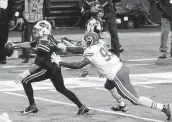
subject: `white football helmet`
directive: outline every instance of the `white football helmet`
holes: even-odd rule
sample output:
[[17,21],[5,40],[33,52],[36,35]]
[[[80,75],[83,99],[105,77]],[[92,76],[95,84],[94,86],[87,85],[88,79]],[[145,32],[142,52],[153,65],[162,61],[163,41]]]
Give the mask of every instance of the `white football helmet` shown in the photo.
[[94,32],[87,32],[89,33],[85,34],[83,39],[84,45],[82,46],[89,47],[95,45],[99,43],[99,40],[100,38],[98,34]]
[[45,35],[51,35],[52,26],[51,25],[48,21],[44,20],[37,22],[33,28],[33,37],[38,38],[39,38]]

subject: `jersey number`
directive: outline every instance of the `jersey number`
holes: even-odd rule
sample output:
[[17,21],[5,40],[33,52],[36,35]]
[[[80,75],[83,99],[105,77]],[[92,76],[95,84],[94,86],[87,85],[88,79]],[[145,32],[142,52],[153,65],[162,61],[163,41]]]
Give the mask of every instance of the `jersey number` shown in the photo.
[[111,57],[108,52],[106,48],[105,47],[101,47],[99,51],[102,57],[104,57],[106,61],[110,61],[111,59]]

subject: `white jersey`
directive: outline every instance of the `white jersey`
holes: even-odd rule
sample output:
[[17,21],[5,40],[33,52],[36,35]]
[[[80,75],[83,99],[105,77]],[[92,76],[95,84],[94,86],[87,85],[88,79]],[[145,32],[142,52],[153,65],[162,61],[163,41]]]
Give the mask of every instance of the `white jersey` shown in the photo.
[[105,43],[100,43],[89,47],[85,49],[84,53],[84,57],[90,60],[91,64],[97,68],[99,72],[103,74],[107,79],[112,80],[113,80],[115,76],[116,78],[116,73],[120,70],[122,66],[122,62],[120,62],[120,59],[115,55],[108,51],[107,47],[103,44]]

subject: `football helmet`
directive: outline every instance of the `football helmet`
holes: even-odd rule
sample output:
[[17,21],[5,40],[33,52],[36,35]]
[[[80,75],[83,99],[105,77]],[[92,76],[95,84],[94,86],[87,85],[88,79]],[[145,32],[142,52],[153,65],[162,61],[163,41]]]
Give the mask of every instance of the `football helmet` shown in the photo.
[[84,43],[85,44],[83,45],[87,47],[92,46],[99,43],[99,35],[97,33],[93,32],[89,32],[85,34],[83,39]]
[[44,20],[38,22],[34,25],[33,30],[33,37],[35,38],[39,38],[45,35],[50,35],[51,33],[52,26],[51,25],[48,21]]

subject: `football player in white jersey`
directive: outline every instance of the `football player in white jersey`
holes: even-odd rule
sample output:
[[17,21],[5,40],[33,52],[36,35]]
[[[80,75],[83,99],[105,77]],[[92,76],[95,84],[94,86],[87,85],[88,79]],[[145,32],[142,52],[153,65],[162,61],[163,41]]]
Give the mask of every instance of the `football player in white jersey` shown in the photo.
[[125,104],[122,100],[121,96],[126,99],[127,99],[135,105],[141,105],[150,108],[159,110],[165,113],[169,121],[171,118],[171,105],[170,103],[166,104],[162,104],[154,101],[149,98],[141,96],[140,95],[139,97],[134,88],[130,82],[129,75],[129,71],[127,67],[123,64],[117,56],[109,52],[104,44],[99,42],[99,35],[95,33],[90,32],[86,34],[85,34],[84,38],[85,44],[87,47],[84,51],[83,58],[81,61],[77,62],[65,62],[61,60],[60,60],[59,56],[55,55],[54,53],[52,56],[52,61],[61,66],[62,66],[75,69],[79,69],[89,64],[91,64],[95,66],[98,70],[98,71],[102,73],[106,78],[105,88],[110,91],[110,92],[115,99],[116,97],[117,102],[120,103],[118,107],[114,107],[114,110],[118,111],[120,110],[124,112],[127,111],[121,108],[125,108]]

